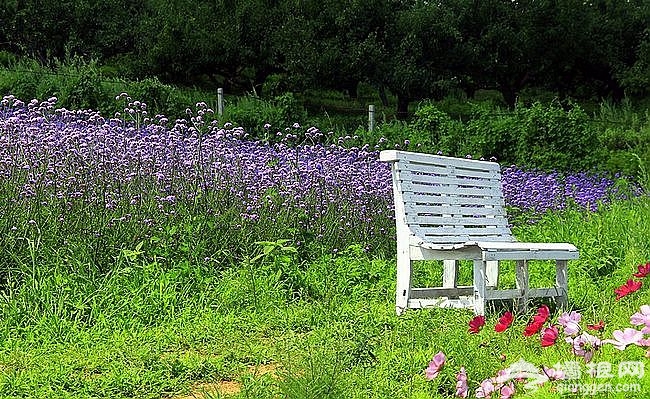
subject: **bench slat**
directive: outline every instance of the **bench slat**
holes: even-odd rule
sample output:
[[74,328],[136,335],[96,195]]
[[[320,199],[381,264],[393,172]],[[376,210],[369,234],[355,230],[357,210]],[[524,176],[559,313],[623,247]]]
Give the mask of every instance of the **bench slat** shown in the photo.
[[[420,195],[420,198],[426,198],[426,197],[439,199],[444,203],[447,198],[462,197],[499,198],[503,197],[500,190],[492,188],[469,188],[449,186],[436,186],[414,185],[410,183],[404,183],[402,186],[402,190],[405,198],[410,199],[412,195]],[[446,196],[442,196],[441,194],[447,194]]]
[[456,205],[460,206],[465,205],[490,206],[503,206],[504,201],[502,197],[471,197],[441,196],[443,195],[438,196],[427,194],[407,193],[403,193],[402,196],[404,204],[414,204],[418,206],[434,206],[446,204],[451,205]]
[[407,162],[395,164],[395,170],[401,174],[407,172],[418,174],[436,176],[436,175],[445,176],[452,175],[464,178],[494,178],[500,174],[500,169],[482,169],[476,168],[472,169],[460,167],[440,166],[433,164]]
[[486,216],[472,217],[446,216],[437,216],[415,217],[407,214],[406,219],[409,224],[417,225],[421,228],[425,228],[438,229],[444,226],[453,226],[473,228],[476,230],[480,230],[481,226],[507,226],[509,223],[505,217],[484,217]]
[[460,178],[453,176],[438,176],[432,175],[414,174],[406,172],[402,172],[399,177],[399,178],[402,183],[409,182],[415,184],[428,185],[437,184],[448,184],[459,185],[467,187],[492,187],[500,190],[500,181],[498,177],[482,178]]
[[445,227],[431,228],[427,227],[413,226],[412,231],[425,242],[440,243],[445,243],[445,239],[450,243],[462,243],[470,241],[512,241],[512,236],[508,228],[500,227],[467,228],[457,227]]
[[493,216],[505,216],[506,214],[505,210],[501,207],[466,206],[456,205],[458,204],[448,205],[422,205],[408,204],[405,208],[407,215],[411,214],[415,217],[425,218],[429,216],[456,215],[461,215],[472,216],[476,215]]
[[485,161],[462,158],[448,157],[445,156],[392,150],[381,151],[380,158],[381,161],[390,162],[398,161],[415,162],[419,162],[427,164],[443,166],[449,165],[467,167],[465,168],[488,169],[501,170],[497,163]]

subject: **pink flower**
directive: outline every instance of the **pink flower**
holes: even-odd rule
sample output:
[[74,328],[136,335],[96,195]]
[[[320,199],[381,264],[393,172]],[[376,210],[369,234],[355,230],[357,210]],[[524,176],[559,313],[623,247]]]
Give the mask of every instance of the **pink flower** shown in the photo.
[[542,334],[541,341],[541,345],[542,347],[546,347],[554,345],[557,339],[559,334],[558,329],[556,326],[552,326],[545,329],[544,330]]
[[492,379],[486,379],[480,383],[480,385],[476,390],[475,394],[476,398],[490,398],[492,393],[495,392],[496,388],[493,383]]
[[641,264],[637,266],[638,272],[633,274],[633,276],[640,278],[644,278],[650,274],[650,263],[646,263],[645,265]]
[[446,360],[445,354],[441,351],[437,353],[429,363],[428,367],[424,370],[425,372],[425,378],[428,380],[432,380],[437,377],[444,364]]
[[456,376],[457,380],[456,387],[456,396],[462,398],[467,398],[469,393],[468,389],[469,389],[466,372],[464,368],[465,367],[461,367],[459,372]]
[[511,380],[509,383],[502,386],[500,391],[501,397],[500,395],[500,399],[510,399],[515,392],[515,388],[514,384]]
[[564,371],[551,368],[548,368],[544,366],[542,366],[542,370],[550,380],[563,380],[565,379],[565,375]]
[[504,384],[506,382],[513,378],[512,374],[511,373],[508,369],[502,369],[497,372],[497,376],[496,377],[492,379],[493,384],[498,385]]
[[628,279],[626,283],[615,289],[614,291],[617,295],[616,296],[616,301],[627,295],[636,291],[640,289],[643,282],[630,279]]
[[473,334],[475,334],[479,332],[481,328],[485,325],[485,317],[481,315],[477,316],[475,316],[469,323],[469,332]]
[[650,305],[642,305],[639,312],[632,315],[630,319],[632,325],[639,326],[643,325],[645,327],[641,331],[645,334],[650,334]]
[[573,351],[576,356],[584,357],[585,362],[589,362],[593,356],[595,350],[599,349],[602,344],[601,340],[597,337],[589,334],[585,332],[574,338],[567,337],[566,341],[573,344]]
[[604,340],[603,343],[611,343],[618,349],[622,351],[629,345],[634,344],[639,345],[639,341],[643,340],[643,334],[642,332],[632,328],[625,328],[625,331],[615,330],[612,334],[615,340]]
[[577,334],[580,330],[579,324],[581,320],[581,314],[573,310],[571,313],[564,312],[558,319],[558,322],[563,328],[564,333],[567,335],[573,336]]
[[506,311],[500,318],[494,328],[496,332],[500,333],[504,331],[510,326],[513,321],[514,318],[512,313],[508,311]]

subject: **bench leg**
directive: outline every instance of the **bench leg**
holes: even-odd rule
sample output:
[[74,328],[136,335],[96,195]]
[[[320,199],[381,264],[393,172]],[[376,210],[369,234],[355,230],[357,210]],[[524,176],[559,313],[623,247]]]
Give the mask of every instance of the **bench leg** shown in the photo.
[[529,298],[528,299],[529,289],[529,279],[528,266],[526,260],[518,260],[516,263],[516,286],[520,293],[517,305],[518,311],[522,313],[526,311]]
[[[443,279],[442,284],[443,288],[457,288],[458,263],[456,260],[443,260]],[[452,296],[456,298],[459,296]]]
[[396,311],[397,315],[401,315],[407,308],[410,295],[411,283],[411,261],[408,255],[399,256],[399,253],[397,259],[396,303]]
[[499,261],[486,261],[487,286],[493,288],[497,288],[498,284],[498,267]]
[[568,293],[567,270],[567,260],[556,260],[556,287],[559,292],[556,298],[557,305],[565,309],[568,307]]
[[486,273],[486,262],[479,260],[474,260],[473,265],[474,304],[474,311],[475,315],[485,315],[486,293],[486,284],[487,280]]

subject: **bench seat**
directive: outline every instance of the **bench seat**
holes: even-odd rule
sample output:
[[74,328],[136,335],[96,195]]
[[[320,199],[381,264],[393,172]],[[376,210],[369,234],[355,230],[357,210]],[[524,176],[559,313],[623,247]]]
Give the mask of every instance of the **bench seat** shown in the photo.
[[[498,163],[392,150],[380,152],[380,160],[391,163],[397,234],[397,271],[396,310],[399,315],[406,309],[434,306],[472,308],[476,314],[484,314],[487,300],[515,299],[520,309],[525,309],[529,299],[537,297],[553,297],[561,307],[567,305],[567,261],[577,259],[579,254],[575,246],[568,243],[526,243],[516,241],[509,228],[501,185],[500,167]],[[443,276],[442,287],[417,288],[411,286],[411,273],[412,261],[443,260]],[[528,265],[529,260],[555,260],[555,285],[547,288],[529,288]],[[516,261],[515,275],[516,289],[497,289],[499,261]],[[457,286],[458,260],[473,260],[473,286]]]

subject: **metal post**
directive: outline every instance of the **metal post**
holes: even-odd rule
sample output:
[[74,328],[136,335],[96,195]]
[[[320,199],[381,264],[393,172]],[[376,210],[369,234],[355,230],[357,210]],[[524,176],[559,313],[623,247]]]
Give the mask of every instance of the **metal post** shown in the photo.
[[219,116],[222,116],[223,115],[224,105],[223,92],[223,88],[218,88],[217,91],[218,96],[217,107],[217,112]]
[[374,105],[369,105],[368,108],[368,114],[369,120],[368,129],[371,133],[374,130],[375,126],[375,109]]

